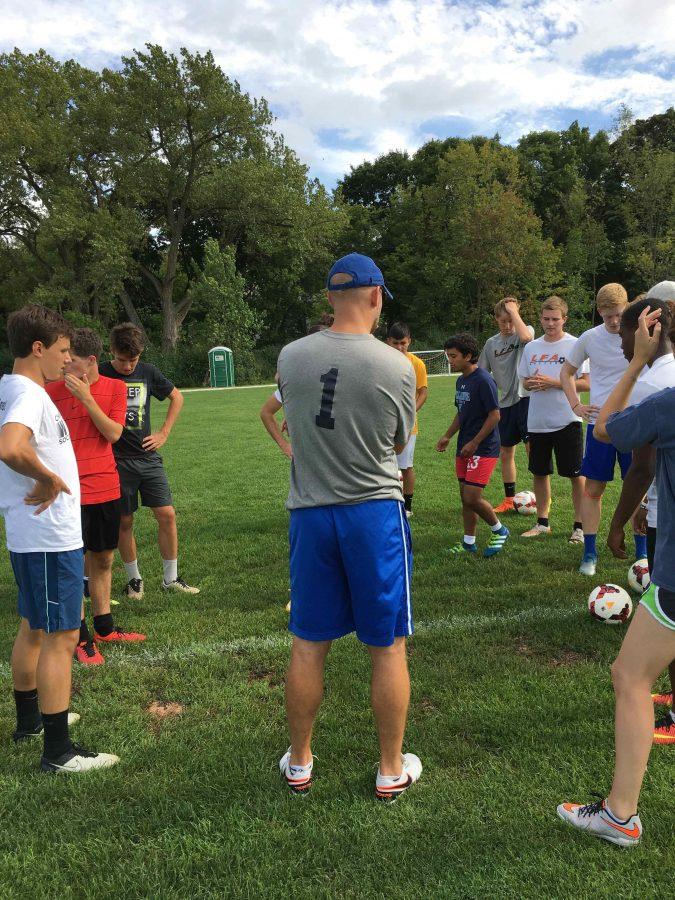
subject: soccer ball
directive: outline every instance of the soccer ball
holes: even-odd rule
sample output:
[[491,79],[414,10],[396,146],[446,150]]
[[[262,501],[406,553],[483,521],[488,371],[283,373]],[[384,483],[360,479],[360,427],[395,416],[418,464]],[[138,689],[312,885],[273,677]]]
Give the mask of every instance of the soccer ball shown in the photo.
[[519,514],[526,515],[536,514],[536,498],[533,492],[525,490],[518,493],[514,496],[514,508]]
[[650,586],[650,574],[647,559],[640,559],[631,566],[628,571],[628,583],[632,590],[639,594],[643,593]]
[[595,588],[591,593],[588,599],[588,607],[591,617],[606,624],[621,624],[629,620],[633,607],[631,597],[623,588],[615,584],[602,584]]

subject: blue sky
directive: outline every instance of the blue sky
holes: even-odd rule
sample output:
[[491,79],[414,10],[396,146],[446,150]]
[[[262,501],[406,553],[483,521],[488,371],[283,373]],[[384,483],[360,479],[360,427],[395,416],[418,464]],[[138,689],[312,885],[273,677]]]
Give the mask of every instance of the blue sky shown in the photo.
[[575,119],[594,130],[610,127],[622,103],[641,118],[663,110],[674,103],[672,37],[675,32],[675,4],[669,0],[480,0],[331,0],[35,0],[23,5],[0,0],[0,48],[30,51],[42,47],[58,58],[74,57],[85,65],[106,66],[148,41],[171,49],[212,50],[219,64],[251,94],[266,97],[277,118],[277,127],[311,170],[330,187],[352,166],[392,149],[414,150],[428,138],[498,133],[509,143],[533,129],[565,127]]

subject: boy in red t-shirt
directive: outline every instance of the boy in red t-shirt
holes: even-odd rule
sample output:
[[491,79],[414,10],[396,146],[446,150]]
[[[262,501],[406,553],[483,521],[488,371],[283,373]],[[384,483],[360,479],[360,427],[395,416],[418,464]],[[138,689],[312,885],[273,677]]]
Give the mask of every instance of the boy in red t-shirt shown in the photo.
[[145,635],[125,631],[114,625],[111,609],[111,589],[113,557],[118,545],[121,513],[119,476],[112,449],[122,432],[126,414],[126,390],[124,384],[98,374],[98,362],[102,349],[101,339],[92,329],[82,328],[74,331],[71,343],[71,361],[66,367],[64,380],[48,384],[46,390],[68,426],[77,462],[81,491],[81,517],[89,593],[91,597],[94,623],[94,639],[90,635],[83,612],[76,658],[84,664],[100,664],[104,662],[95,642],[144,641]]

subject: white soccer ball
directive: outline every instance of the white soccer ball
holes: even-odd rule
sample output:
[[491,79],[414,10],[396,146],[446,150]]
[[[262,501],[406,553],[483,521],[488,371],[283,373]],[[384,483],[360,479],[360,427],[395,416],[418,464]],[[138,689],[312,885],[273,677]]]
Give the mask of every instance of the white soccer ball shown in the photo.
[[615,584],[608,583],[599,585],[590,594],[588,600],[588,607],[591,617],[606,624],[623,624],[630,618],[633,607],[630,595],[621,587]]
[[650,573],[647,559],[640,559],[631,566],[628,571],[628,583],[632,590],[641,595],[650,585]]
[[514,496],[514,508],[519,514],[526,515],[536,514],[537,509],[536,504],[536,498],[533,492],[525,490],[518,493]]

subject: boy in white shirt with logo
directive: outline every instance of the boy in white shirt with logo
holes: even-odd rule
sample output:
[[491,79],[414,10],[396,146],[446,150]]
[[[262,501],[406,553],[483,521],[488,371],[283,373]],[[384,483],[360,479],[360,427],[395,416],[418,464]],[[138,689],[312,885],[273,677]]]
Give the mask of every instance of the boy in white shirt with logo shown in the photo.
[[0,514],[4,517],[7,545],[18,589],[18,613],[22,619],[10,658],[17,715],[16,742],[45,736],[41,767],[44,772],[78,773],[115,764],[118,756],[91,752],[71,742],[68,728],[80,717],[69,713],[72,659],[79,634],[83,571],[79,476],[68,428],[44,388],[45,382],[60,379],[69,360],[69,326],[55,311],[33,304],[10,314],[7,325],[8,341],[14,360],[13,373],[0,379]]
[[[578,339],[564,331],[568,310],[567,304],[560,297],[551,296],[542,305],[541,319],[544,335],[526,345],[518,367],[518,373],[524,388],[529,394],[528,429],[530,440],[529,471],[534,475],[534,490],[537,501],[537,524],[521,536],[529,538],[550,534],[549,515],[551,499],[550,476],[553,472],[552,458],[555,453],[558,475],[571,479],[575,519],[569,543],[584,543],[580,514],[585,480],[581,474],[583,451],[582,419],[573,413],[562,390],[559,373]],[[584,364],[576,384],[578,390],[588,390],[589,384],[587,376],[588,366]]]

